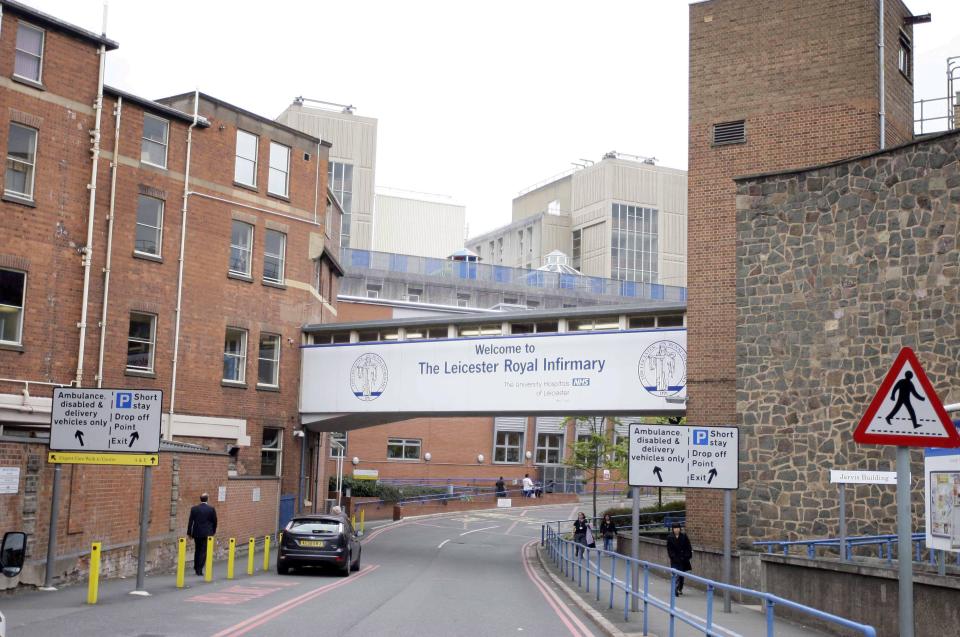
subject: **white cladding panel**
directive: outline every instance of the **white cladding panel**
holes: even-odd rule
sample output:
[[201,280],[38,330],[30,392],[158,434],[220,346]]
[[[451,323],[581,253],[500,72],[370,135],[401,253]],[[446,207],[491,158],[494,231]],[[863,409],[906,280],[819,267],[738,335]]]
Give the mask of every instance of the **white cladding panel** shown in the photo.
[[455,251],[463,247],[466,223],[464,206],[381,194],[377,193],[373,243],[373,249],[378,251],[438,258],[445,258]]
[[500,414],[566,412],[677,413],[686,394],[686,330],[569,333],[553,336],[523,336],[305,346],[302,352],[301,412],[305,414],[378,413],[457,413]]

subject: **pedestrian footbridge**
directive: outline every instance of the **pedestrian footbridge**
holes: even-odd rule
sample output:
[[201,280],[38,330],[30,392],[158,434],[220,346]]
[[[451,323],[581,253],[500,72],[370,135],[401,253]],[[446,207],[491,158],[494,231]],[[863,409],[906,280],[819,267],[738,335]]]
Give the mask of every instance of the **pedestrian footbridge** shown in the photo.
[[436,316],[307,326],[303,345],[300,408],[302,425],[313,431],[341,431],[420,417],[510,415],[647,415],[684,416],[686,400],[687,350],[683,304],[643,303],[639,305],[506,313],[495,315]]

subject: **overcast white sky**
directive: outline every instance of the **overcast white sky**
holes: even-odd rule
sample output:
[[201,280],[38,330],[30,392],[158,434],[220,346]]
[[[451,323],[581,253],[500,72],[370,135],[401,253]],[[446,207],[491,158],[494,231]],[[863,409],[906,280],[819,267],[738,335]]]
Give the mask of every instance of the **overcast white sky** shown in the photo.
[[[219,0],[112,0],[109,7],[108,36],[121,44],[108,58],[107,82],[145,97],[156,98],[197,89],[263,115],[274,118],[298,95],[357,106],[357,114],[379,118],[377,185],[448,195],[466,206],[471,236],[509,222],[511,199],[525,187],[564,170],[581,157],[596,160],[607,150],[657,157],[662,165],[686,169],[688,1],[680,0],[503,1],[349,0],[344,2]],[[960,0],[907,0],[914,14],[933,13],[933,23],[915,27],[916,97],[945,96],[945,57],[960,54]],[[99,33],[102,8],[101,0],[23,0],[37,8]]]

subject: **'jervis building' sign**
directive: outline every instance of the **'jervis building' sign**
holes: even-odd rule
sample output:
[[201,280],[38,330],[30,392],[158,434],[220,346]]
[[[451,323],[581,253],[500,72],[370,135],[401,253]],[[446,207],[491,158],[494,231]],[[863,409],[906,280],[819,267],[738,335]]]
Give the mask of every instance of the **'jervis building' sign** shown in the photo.
[[421,340],[306,346],[302,350],[301,410],[304,422],[318,421],[330,415],[352,413],[409,415],[494,414],[519,415],[605,413],[616,414],[681,413],[686,392],[686,332],[682,329],[656,330],[572,333],[546,336],[529,335],[425,341]]

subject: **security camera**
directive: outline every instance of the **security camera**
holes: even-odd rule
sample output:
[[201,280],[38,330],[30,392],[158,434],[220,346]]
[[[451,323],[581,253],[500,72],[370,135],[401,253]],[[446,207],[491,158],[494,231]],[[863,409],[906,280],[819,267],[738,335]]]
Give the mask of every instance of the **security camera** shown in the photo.
[[296,438],[303,438],[305,435],[303,431],[301,430],[295,430],[292,435]]

